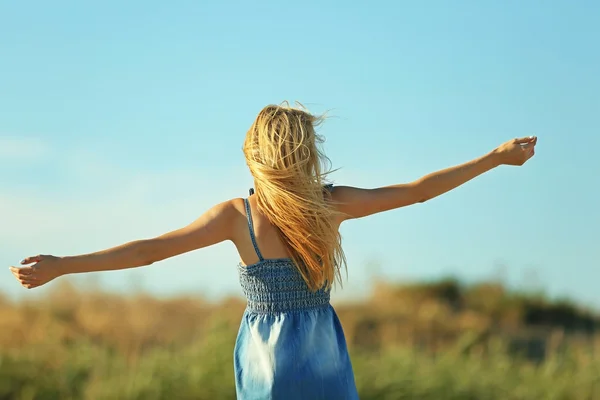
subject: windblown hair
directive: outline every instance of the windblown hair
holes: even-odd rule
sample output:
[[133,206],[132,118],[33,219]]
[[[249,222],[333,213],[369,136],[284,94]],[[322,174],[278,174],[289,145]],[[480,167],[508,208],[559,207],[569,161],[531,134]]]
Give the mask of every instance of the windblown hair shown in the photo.
[[278,230],[291,258],[311,290],[330,289],[336,279],[341,283],[340,266],[347,264],[341,245],[341,238],[332,218],[337,212],[330,200],[329,194],[325,188],[325,176],[332,171],[326,170],[331,162],[318,147],[324,140],[314,129],[324,121],[324,116],[313,116],[302,107],[293,109],[287,102],[280,105],[269,105],[261,110],[246,136],[243,149],[248,166],[255,181],[258,208]]

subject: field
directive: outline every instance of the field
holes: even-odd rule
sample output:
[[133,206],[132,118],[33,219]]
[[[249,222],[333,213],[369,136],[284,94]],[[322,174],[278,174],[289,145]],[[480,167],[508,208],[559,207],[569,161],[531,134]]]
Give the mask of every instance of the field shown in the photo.
[[[357,304],[342,304],[336,306],[348,340],[361,400],[430,399],[549,399],[600,399],[599,317],[568,302],[549,301],[542,296],[507,293],[500,284],[486,283],[465,287],[453,280],[404,286],[378,284],[371,299]],[[196,298],[159,299],[144,295],[124,297],[97,291],[78,291],[66,284],[56,284],[56,291],[45,298],[17,304],[0,298],[0,400],[100,399],[234,399],[232,352],[244,304],[239,298],[213,303]]]

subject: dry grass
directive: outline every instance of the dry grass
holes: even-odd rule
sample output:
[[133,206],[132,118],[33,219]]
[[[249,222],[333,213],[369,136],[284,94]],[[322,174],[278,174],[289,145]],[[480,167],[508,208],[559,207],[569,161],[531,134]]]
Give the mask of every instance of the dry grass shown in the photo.
[[[362,399],[600,399],[600,361],[598,355],[597,317],[570,304],[551,302],[540,297],[511,294],[495,283],[465,288],[452,280],[409,286],[378,285],[371,299],[362,303],[337,307],[347,338]],[[234,399],[232,352],[244,304],[239,298],[214,304],[195,298],[158,299],[142,295],[128,298],[95,291],[80,292],[67,285],[57,285],[57,289],[48,298],[15,304],[0,298],[0,399]]]

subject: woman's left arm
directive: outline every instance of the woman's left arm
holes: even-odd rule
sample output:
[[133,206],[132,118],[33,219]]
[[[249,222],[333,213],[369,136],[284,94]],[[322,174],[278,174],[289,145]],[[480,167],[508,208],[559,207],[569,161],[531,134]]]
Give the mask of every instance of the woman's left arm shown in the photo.
[[126,269],[150,265],[165,259],[232,239],[234,222],[239,213],[234,204],[233,200],[228,200],[213,207],[192,223],[182,228],[154,238],[134,241],[112,248],[84,255],[61,257],[42,255],[26,258],[20,263],[26,267],[10,267],[11,271],[24,287],[29,288],[40,286],[62,275],[90,272]]

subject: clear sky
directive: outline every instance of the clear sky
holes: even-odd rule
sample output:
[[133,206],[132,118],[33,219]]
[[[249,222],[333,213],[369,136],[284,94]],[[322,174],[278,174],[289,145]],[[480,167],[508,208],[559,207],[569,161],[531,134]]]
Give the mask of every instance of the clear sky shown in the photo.
[[[0,265],[14,265],[25,256],[41,253],[68,255],[107,248],[131,240],[153,236],[188,224],[216,202],[245,195],[252,182],[241,151],[244,135],[256,114],[265,104],[299,100],[316,112],[331,110],[332,116],[320,131],[328,138],[324,148],[339,171],[331,176],[336,184],[372,187],[409,181],[433,171],[483,155],[510,138],[534,134],[539,137],[536,155],[524,168],[501,167],[433,201],[346,224],[342,232],[349,262],[349,279],[337,299],[355,297],[368,291],[373,277],[398,282],[452,275],[470,281],[499,276],[515,287],[545,290],[553,296],[567,296],[600,307],[600,160],[600,2],[590,1],[412,1],[316,1],[294,2],[115,1],[89,2],[56,0],[0,2]],[[223,244],[140,269],[96,274],[73,282],[96,282],[112,290],[146,290],[163,296],[191,292],[213,298],[240,293],[236,271],[237,255],[232,244]],[[7,268],[0,275],[0,292],[16,297],[35,295],[19,287]]]

